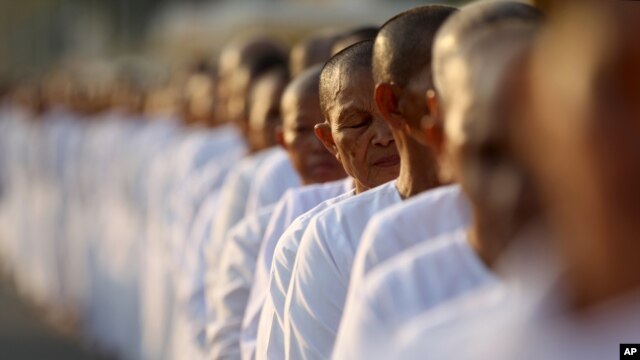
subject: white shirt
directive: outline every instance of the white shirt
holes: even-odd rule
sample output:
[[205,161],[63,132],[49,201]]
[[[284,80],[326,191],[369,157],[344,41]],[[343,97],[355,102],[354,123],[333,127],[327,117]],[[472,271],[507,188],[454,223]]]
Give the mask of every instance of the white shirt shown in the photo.
[[[290,264],[288,272],[282,272],[282,280],[275,280],[275,260],[272,258],[272,264],[266,297],[260,315],[258,325],[256,349],[256,359],[273,358],[284,358],[284,308],[288,284],[291,274],[300,242],[305,231],[314,217],[335,204],[354,196],[355,189],[334,198],[327,200],[296,219],[277,242],[275,253],[283,253],[282,260],[283,264]],[[280,266],[282,270],[288,267]]]
[[509,306],[512,292],[505,284],[494,285],[482,286],[436,307],[414,318],[398,329],[397,333],[391,338],[386,340],[385,350],[373,359],[399,358],[406,359],[423,359],[425,354],[429,354],[429,359],[450,359],[454,350],[456,359],[495,359],[495,348],[505,344],[505,333],[480,346],[470,345],[479,332],[483,333],[492,328],[502,328],[514,310]]
[[340,322],[347,293],[353,260],[365,227],[372,215],[402,201],[396,186],[396,180],[368,191],[356,197],[341,202],[320,213],[312,220],[303,236],[296,259],[285,305],[284,317],[285,335],[285,354],[287,358],[297,359],[304,358],[328,358],[331,354]]
[[334,354],[335,359],[367,359],[380,356],[387,349],[388,341],[396,335],[401,327],[414,318],[442,304],[453,300],[482,286],[488,286],[498,281],[492,273],[481,261],[469,245],[465,228],[429,240],[398,255],[379,267],[371,271],[360,288],[355,289],[345,312]]
[[241,343],[243,359],[251,359],[255,358],[256,343],[258,327],[258,323],[269,285],[269,279],[273,256],[276,245],[284,232],[294,221],[297,217],[312,209],[324,201],[337,197],[345,193],[352,193],[353,185],[353,179],[349,177],[345,179],[323,184],[316,184],[288,190],[275,207],[273,215],[267,227],[258,256],[255,274],[250,296],[243,321]]
[[578,310],[572,309],[569,294],[571,287],[565,282],[569,279],[562,270],[563,263],[556,258],[557,253],[551,249],[545,249],[544,240],[535,234],[528,245],[519,239],[501,259],[499,269],[505,280],[502,287],[493,286],[476,291],[451,307],[436,310],[427,317],[418,318],[403,330],[404,336],[392,356],[399,358],[417,358],[416,354],[429,350],[430,359],[450,359],[450,349],[456,344],[456,359],[488,358],[497,360],[520,359],[530,360],[539,359],[561,360],[566,359],[608,359],[621,358],[619,344],[637,343],[640,333],[640,294],[638,288]]
[[247,216],[252,214],[262,208],[278,202],[284,193],[289,189],[302,186],[302,181],[292,165],[289,157],[285,150],[278,146],[273,149],[272,153],[259,168],[254,169],[254,176],[255,180],[251,185],[247,200],[245,214]]
[[188,241],[185,245],[184,260],[181,267],[175,290],[176,298],[174,321],[172,335],[173,347],[172,345],[173,358],[206,359],[206,327],[211,318],[205,299],[205,277],[207,264],[204,250],[210,240],[212,219],[215,215],[219,205],[220,191],[219,189],[210,193],[203,200],[189,233]]
[[459,185],[449,185],[427,191],[382,211],[374,215],[364,231],[360,245],[357,250],[351,275],[350,290],[359,286],[365,276],[369,271],[387,260],[409,248],[424,241],[455,230],[468,227],[471,221],[471,213],[468,201]]
[[240,358],[240,337],[242,321],[254,277],[257,258],[264,232],[274,211],[274,205],[262,209],[253,215],[248,216],[230,230],[220,258],[220,264],[215,282],[209,286],[207,298],[214,313],[213,322],[207,328],[207,337],[211,347],[209,356],[216,359],[235,359]]
[[239,136],[233,136],[235,129],[224,128],[202,131],[198,129],[190,129],[176,138],[173,145],[168,147],[154,159],[154,165],[152,169],[154,180],[149,187],[149,215],[145,248],[148,255],[141,261],[144,279],[141,283],[141,309],[143,341],[142,350],[144,358],[169,358],[174,352],[172,348],[177,337],[173,333],[177,327],[172,324],[175,319],[175,294],[176,278],[179,273],[184,249],[181,245],[188,239],[189,225],[195,216],[181,216],[183,209],[191,209],[188,202],[185,207],[181,207],[172,202],[173,196],[186,183],[210,162],[216,162],[227,157],[237,158],[245,150]]
[[[231,169],[222,186],[221,191],[220,205],[212,226],[212,239],[207,250],[207,255],[209,263],[209,269],[217,269],[219,258],[227,232],[245,216],[247,201],[247,195],[255,179],[256,170],[269,158],[276,155],[280,149],[273,147],[252,155],[243,159],[235,166]],[[210,275],[215,277],[215,271]]]

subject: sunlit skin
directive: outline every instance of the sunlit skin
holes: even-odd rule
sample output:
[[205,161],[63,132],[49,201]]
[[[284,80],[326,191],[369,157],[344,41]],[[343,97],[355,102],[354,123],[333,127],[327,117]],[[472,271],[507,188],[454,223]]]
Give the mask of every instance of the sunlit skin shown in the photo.
[[[471,54],[455,57],[439,75],[447,82],[447,93],[437,97],[433,91],[428,91],[427,100],[436,123],[429,128],[428,135],[436,141],[441,167],[441,176],[444,180],[458,182],[470,201],[472,209],[472,224],[468,231],[470,244],[487,265],[493,266],[522,226],[533,219],[537,206],[535,192],[519,161],[515,159],[511,141],[507,135],[507,130],[514,114],[506,111],[505,102],[514,100],[509,96],[514,84],[505,80],[509,70],[517,72],[522,70],[512,64],[530,41],[535,29],[534,24],[493,34],[500,37],[499,41],[487,36],[483,41],[482,46],[476,45],[476,51],[487,51],[482,57]],[[463,67],[467,70],[448,77],[446,73]]]
[[[637,255],[640,251],[638,236],[640,232],[640,151],[637,144],[640,133],[640,73],[637,65],[640,61],[640,47],[636,35],[640,29],[640,8],[633,2],[612,2],[608,8],[589,3],[578,3],[562,12],[551,25],[531,57],[529,121],[521,130],[521,146],[544,197],[549,213],[559,251],[567,268],[566,284],[569,291],[569,305],[580,311],[629,293],[635,293],[640,286],[640,270]],[[545,139],[542,147],[535,139]],[[591,24],[586,30],[584,23]]]
[[[431,87],[430,83],[423,74],[419,74],[414,81],[410,82],[405,88],[392,83],[382,82],[377,84],[374,95],[377,108],[389,125],[395,139],[401,159],[401,165],[400,174],[398,178],[397,187],[403,198],[407,198],[440,185],[438,177],[436,160],[431,147],[428,146],[420,126],[422,118],[429,113],[424,98],[424,93]],[[379,56],[383,56],[385,51],[380,51]]]
[[192,73],[186,80],[183,91],[183,116],[188,124],[196,124],[202,126],[208,126],[214,124],[214,119],[215,81],[211,75],[204,73]]
[[397,178],[400,166],[400,158],[390,129],[375,106],[373,95],[374,86],[370,68],[347,72],[342,69],[334,73],[332,81],[335,85],[335,89],[331,95],[333,100],[326,110],[327,122],[316,126],[316,134],[323,142],[326,147],[343,165],[347,173],[355,179],[357,192],[362,192]]
[[283,96],[281,104],[283,123],[279,136],[279,142],[287,151],[294,167],[302,179],[304,184],[320,183],[337,180],[347,176],[342,165],[324,146],[314,132],[314,126],[324,121],[323,113],[320,106],[318,90],[319,68],[316,68],[302,74],[304,82],[291,84],[287,88]]
[[221,107],[217,111],[217,116],[237,126],[248,139],[249,133],[249,93],[256,80],[267,69],[263,68],[259,72],[256,66],[261,60],[267,58],[281,58],[282,62],[281,66],[285,66],[285,50],[276,42],[271,39],[259,37],[241,41],[232,42],[225,47],[221,53],[219,67],[219,83],[216,89],[218,100],[216,107]]
[[305,70],[317,64],[322,64],[328,60],[331,56],[331,49],[333,45],[339,38],[339,33],[328,29],[324,29],[319,32],[312,34],[308,37],[297,43],[292,49],[289,56],[290,68],[292,75],[296,76],[300,74]]
[[251,92],[250,100],[249,127],[249,142],[252,153],[276,145],[276,128],[281,125],[281,118],[280,103],[282,94],[287,84],[287,80],[284,76],[272,73],[268,73],[258,79]]

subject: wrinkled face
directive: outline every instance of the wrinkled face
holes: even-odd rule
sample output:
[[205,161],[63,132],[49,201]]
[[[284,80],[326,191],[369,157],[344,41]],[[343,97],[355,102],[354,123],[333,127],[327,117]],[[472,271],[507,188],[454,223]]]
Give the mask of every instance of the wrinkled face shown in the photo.
[[348,174],[355,178],[363,187],[370,188],[378,186],[396,178],[399,172],[400,160],[393,137],[388,125],[382,118],[375,106],[373,97],[374,85],[370,71],[360,70],[355,72],[337,71],[334,77],[335,89],[332,94],[333,100],[327,107],[327,114],[335,147],[335,155],[343,165]]
[[314,126],[325,121],[321,110],[317,91],[310,91],[305,93],[290,92],[286,94],[282,101],[283,121],[283,144],[287,151],[294,167],[300,175],[305,184],[319,183],[337,180],[346,176],[341,163],[333,156],[327,150],[314,132]]
[[249,140],[252,151],[258,151],[275,145],[275,134],[276,128],[281,124],[280,101],[283,90],[286,85],[285,81],[274,76],[269,76],[257,82],[252,92],[250,108],[249,123]]

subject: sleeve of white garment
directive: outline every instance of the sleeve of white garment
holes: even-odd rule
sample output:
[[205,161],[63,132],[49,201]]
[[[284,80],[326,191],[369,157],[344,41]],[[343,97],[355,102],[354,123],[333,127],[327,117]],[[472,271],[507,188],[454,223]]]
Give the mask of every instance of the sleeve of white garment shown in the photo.
[[209,246],[208,253],[209,269],[217,269],[219,256],[228,231],[244,217],[246,202],[246,194],[250,186],[251,179],[247,175],[247,167],[248,161],[243,161],[229,173],[221,189],[221,195],[219,208],[214,220],[212,232],[212,237]]
[[254,213],[259,209],[276,203],[288,189],[300,186],[302,185],[301,179],[293,167],[289,158],[284,150],[279,149],[272,153],[269,157],[257,170],[256,180],[252,185],[247,197],[247,204],[245,214],[247,216]]
[[251,359],[255,358],[256,344],[258,325],[261,310],[263,306],[269,283],[269,276],[274,247],[281,234],[284,232],[285,224],[291,223],[292,197],[288,191],[275,206],[272,215],[266,228],[265,233],[258,255],[253,282],[242,325],[241,344],[242,359]]
[[[285,329],[285,350],[288,359],[326,359],[330,357],[342,313],[349,279],[349,274],[340,270],[348,268],[349,261],[331,249],[349,247],[339,230],[339,219],[336,213],[323,212],[312,220],[303,236],[296,259],[290,286],[286,299],[284,325]],[[326,242],[332,242],[331,248]],[[328,214],[334,216],[322,216]]]
[[273,212],[273,208],[266,208],[240,222],[230,232],[222,253],[220,265],[218,272],[216,286],[210,289],[212,305],[215,310],[216,317],[213,324],[208,329],[211,342],[211,357],[217,359],[235,359],[240,358],[240,337],[242,321],[254,276],[257,257],[265,227]]
[[388,295],[383,290],[375,289],[375,285],[366,282],[356,291],[350,290],[350,297],[346,304],[343,317],[338,334],[332,358],[337,360],[346,359],[350,360],[357,359],[368,359],[381,358],[387,345],[393,338],[393,334],[389,332],[383,321],[378,315],[376,311],[376,304],[370,300],[376,300],[376,295]]
[[284,358],[284,314],[285,302],[298,246],[308,222],[307,218],[304,214],[289,227],[278,241],[273,255],[273,259],[267,286],[267,291],[259,322],[257,351],[262,359],[265,354],[267,358]]

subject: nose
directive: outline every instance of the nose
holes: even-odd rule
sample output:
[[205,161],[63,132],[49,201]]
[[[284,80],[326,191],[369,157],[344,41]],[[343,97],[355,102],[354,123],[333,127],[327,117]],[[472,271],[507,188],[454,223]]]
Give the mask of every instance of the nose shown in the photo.
[[373,122],[370,128],[374,131],[373,132],[372,144],[375,146],[387,147],[395,142],[390,128],[386,121],[384,121],[380,116],[374,116]]

